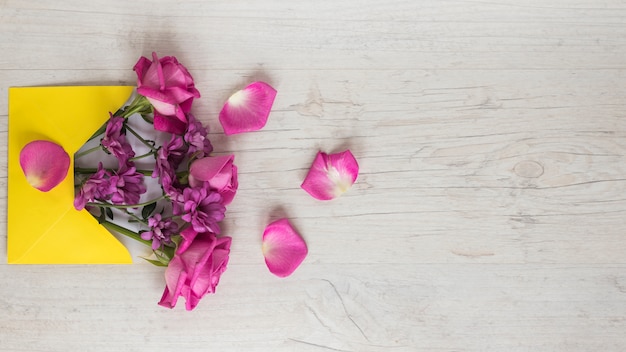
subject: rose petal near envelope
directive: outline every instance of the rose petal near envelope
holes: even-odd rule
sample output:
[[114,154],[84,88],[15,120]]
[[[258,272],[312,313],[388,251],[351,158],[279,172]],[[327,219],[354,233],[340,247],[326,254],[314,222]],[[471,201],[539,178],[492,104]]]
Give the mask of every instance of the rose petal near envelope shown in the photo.
[[[69,86],[65,87],[21,87],[9,88],[8,168],[8,203],[7,258],[8,264],[130,264],[132,260],[128,250],[86,210],[76,211],[73,205],[74,194],[73,155],[109,117],[109,112],[114,112],[126,102],[134,88],[129,86]],[[57,186],[49,192],[41,192],[28,184],[19,164],[19,153],[27,143],[39,139],[52,141],[62,146],[71,157],[70,170],[67,177]]]

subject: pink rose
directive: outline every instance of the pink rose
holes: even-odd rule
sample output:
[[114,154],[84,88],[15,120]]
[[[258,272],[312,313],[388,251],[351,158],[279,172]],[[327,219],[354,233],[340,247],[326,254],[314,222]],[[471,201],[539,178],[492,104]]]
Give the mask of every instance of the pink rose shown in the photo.
[[195,88],[193,79],[185,67],[177,61],[176,57],[168,56],[158,59],[157,54],[152,52],[153,62],[142,56],[133,68],[138,76],[138,94],[145,96],[154,107],[154,121],[155,129],[172,133],[181,134],[185,131],[187,124],[186,114],[190,111],[193,99],[201,97],[199,91]]
[[214,156],[197,159],[192,162],[189,171],[189,184],[193,187],[197,187],[202,186],[205,181],[211,189],[219,193],[222,197],[222,203],[227,206],[233,199],[238,188],[237,169],[233,163],[234,159],[234,155],[227,155],[225,156]]
[[166,286],[159,305],[169,308],[174,308],[180,295],[186,299],[186,310],[194,309],[202,297],[208,293],[214,293],[221,275],[226,269],[229,258],[231,237],[223,237],[217,238],[213,233],[201,233],[195,235],[190,245],[183,251],[177,252],[170,262],[165,272]]

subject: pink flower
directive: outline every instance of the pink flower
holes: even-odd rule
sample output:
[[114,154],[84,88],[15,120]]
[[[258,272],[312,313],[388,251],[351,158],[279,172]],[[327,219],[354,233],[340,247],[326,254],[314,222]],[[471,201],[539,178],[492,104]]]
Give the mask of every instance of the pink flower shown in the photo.
[[224,219],[226,209],[222,203],[222,199],[219,193],[203,188],[188,187],[184,189],[182,194],[178,194],[173,201],[173,213],[176,215],[182,215],[181,218],[192,225],[195,231],[200,232],[211,232],[219,234],[220,230],[218,223]]
[[122,132],[126,119],[119,116],[112,116],[112,114],[107,123],[105,134],[101,141],[102,146],[106,147],[106,150],[116,157],[120,166],[125,164],[129,159],[135,156],[135,154],[130,144],[127,142],[126,137]]
[[133,68],[138,76],[138,94],[145,96],[153,106],[155,111],[154,124],[157,130],[180,134],[184,133],[187,123],[186,114],[190,111],[193,100],[200,97],[200,93],[195,87],[193,78],[184,66],[178,62],[174,56],[168,56],[158,59],[157,54],[152,52],[152,61],[142,56]]
[[214,293],[221,275],[226,269],[229,258],[231,237],[223,237],[217,238],[213,233],[202,233],[197,235],[187,249],[181,253],[176,253],[170,262],[165,272],[166,286],[159,305],[169,308],[174,308],[180,295],[186,299],[186,310],[193,310],[202,298],[209,293]]
[[144,177],[141,173],[137,172],[135,167],[131,165],[125,164],[110,178],[110,183],[115,186],[115,190],[112,195],[111,200],[113,204],[125,204],[129,205],[138,204],[141,194],[145,193],[147,189],[143,181]]
[[155,250],[159,248],[163,244],[172,244],[171,236],[177,232],[178,228],[178,224],[171,219],[163,219],[161,214],[157,213],[148,219],[148,225],[151,230],[141,233],[141,238],[147,241],[152,239],[152,249]]
[[111,176],[108,171],[104,169],[102,163],[99,163],[97,171],[93,174],[81,185],[79,190],[75,196],[74,207],[78,210],[82,210],[88,202],[92,202],[96,200],[104,201],[110,199],[111,195],[116,191],[116,186],[109,181]]
[[204,183],[208,183],[209,188],[219,193],[222,197],[222,201],[224,205],[228,205],[233,199],[238,188],[237,169],[233,163],[234,159],[234,155],[228,155],[226,156],[217,156],[201,158],[196,160],[191,164],[189,172],[189,184],[193,187],[200,187]]
[[357,161],[349,150],[330,155],[322,152],[318,153],[311,166],[309,171],[300,187],[318,200],[328,200],[336,198],[348,190],[355,182],[358,176],[359,168]]
[[158,178],[162,188],[166,195],[173,197],[178,194],[179,183],[176,174],[176,170],[184,158],[187,151],[187,146],[185,145],[182,136],[172,135],[169,142],[158,150],[156,158],[155,167],[152,174],[152,178]]
[[196,119],[195,116],[190,113],[187,116],[189,121],[187,128],[183,137],[185,141],[189,146],[187,153],[189,155],[199,152],[198,156],[201,157],[208,156],[212,152],[213,148],[211,143],[208,137],[208,130],[203,126],[201,122]]

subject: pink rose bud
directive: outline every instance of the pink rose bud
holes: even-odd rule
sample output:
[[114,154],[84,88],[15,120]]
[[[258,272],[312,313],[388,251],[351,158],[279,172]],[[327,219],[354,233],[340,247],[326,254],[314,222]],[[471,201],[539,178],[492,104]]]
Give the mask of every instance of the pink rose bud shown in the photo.
[[152,52],[153,61],[141,56],[134,67],[138,80],[137,93],[146,97],[153,106],[155,111],[155,129],[178,134],[183,134],[187,123],[186,114],[190,111],[193,100],[200,97],[199,91],[195,88],[194,81],[187,69],[172,56],[167,56],[160,59]]

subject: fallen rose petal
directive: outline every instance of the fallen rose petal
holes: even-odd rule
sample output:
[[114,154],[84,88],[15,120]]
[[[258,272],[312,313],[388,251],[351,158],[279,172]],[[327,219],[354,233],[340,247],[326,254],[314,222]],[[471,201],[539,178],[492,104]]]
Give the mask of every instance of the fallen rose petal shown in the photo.
[[50,141],[40,140],[30,142],[20,151],[20,164],[28,183],[39,190],[44,192],[48,192],[64,180],[67,175],[70,164],[70,158],[66,151],[59,145]]
[[308,252],[306,244],[302,238],[293,228],[287,219],[280,219],[268,225],[263,233],[262,249],[266,264],[270,272],[280,277],[286,277],[293,273],[305,258]]
[[325,200],[333,199],[339,196],[345,192],[353,185],[357,178],[359,169],[358,163],[350,151],[346,151],[329,155],[319,151],[313,162],[310,169],[301,186],[307,192],[316,199]]
[[271,86],[264,82],[255,82],[232,95],[224,105],[219,115],[219,119],[226,135],[258,130],[265,126],[277,92]]

